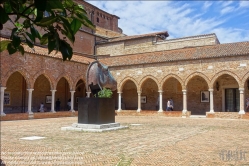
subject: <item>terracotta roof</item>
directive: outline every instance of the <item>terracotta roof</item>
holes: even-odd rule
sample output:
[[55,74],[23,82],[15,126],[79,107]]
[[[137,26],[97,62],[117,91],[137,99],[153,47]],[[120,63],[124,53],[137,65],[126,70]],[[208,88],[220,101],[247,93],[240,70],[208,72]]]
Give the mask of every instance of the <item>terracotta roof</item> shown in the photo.
[[100,59],[101,62],[109,66],[122,66],[131,65],[146,64],[151,63],[166,62],[184,60],[191,60],[209,58],[225,57],[230,56],[248,55],[249,53],[249,42],[237,42],[239,43],[234,43],[222,44],[205,46],[193,47],[179,49],[154,52],[135,54],[119,56],[112,56],[108,58]]
[[[56,51],[52,51],[49,55],[48,53],[48,49],[43,47],[35,46],[34,45],[34,49],[32,49],[28,46],[27,45],[23,45],[25,52],[29,53],[38,54],[36,55],[41,55],[54,58],[62,59],[62,54],[59,52],[56,54],[55,55]],[[83,56],[74,54],[73,55],[70,61],[81,62],[79,63],[90,64],[88,63],[94,61],[94,59],[90,58],[87,58],[87,56],[89,57],[89,55]],[[1,42],[3,40],[9,40],[5,38],[0,38]]]
[[164,32],[158,32],[146,34],[138,35],[128,36],[120,37],[111,39],[110,38],[108,42],[114,42],[128,40],[140,38],[147,37],[155,37],[157,35],[165,35],[167,38],[169,35],[167,31],[162,31]]

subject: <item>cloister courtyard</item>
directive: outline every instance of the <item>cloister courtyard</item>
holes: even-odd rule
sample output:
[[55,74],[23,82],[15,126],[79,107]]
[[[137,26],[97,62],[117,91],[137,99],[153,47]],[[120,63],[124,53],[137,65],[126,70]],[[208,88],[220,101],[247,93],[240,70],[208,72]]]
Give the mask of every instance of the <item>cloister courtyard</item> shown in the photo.
[[[123,116],[116,116],[116,121],[129,128],[125,129],[100,133],[69,131],[62,131],[60,127],[69,126],[77,122],[77,117],[68,117],[25,120],[1,121],[1,158],[6,166],[17,165],[86,165],[90,166],[94,165],[115,166],[127,165],[138,166],[157,165],[161,166],[172,165],[180,165],[193,166],[206,165],[210,166],[225,165],[249,165],[249,121],[244,119],[194,118],[168,117],[160,116]],[[40,139],[28,140],[27,137],[36,138],[42,138]]]

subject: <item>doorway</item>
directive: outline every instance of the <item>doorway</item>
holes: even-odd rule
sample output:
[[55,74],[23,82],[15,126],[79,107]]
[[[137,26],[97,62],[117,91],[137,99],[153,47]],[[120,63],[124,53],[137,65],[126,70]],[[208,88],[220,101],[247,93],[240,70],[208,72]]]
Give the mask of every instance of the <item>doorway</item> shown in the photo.
[[240,96],[239,89],[237,88],[228,88],[230,89],[225,89],[225,112],[238,112],[240,107]]

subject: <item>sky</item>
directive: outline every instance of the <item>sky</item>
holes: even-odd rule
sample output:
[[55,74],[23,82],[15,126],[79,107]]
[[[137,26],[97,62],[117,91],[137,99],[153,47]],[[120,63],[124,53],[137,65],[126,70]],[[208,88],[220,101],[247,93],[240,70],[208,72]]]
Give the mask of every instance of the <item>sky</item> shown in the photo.
[[237,0],[231,1],[182,1],[177,0],[173,1],[168,0],[164,1],[151,1],[147,0],[139,1],[132,0],[128,1],[98,1],[88,0],[87,2],[109,13],[120,17],[119,22],[119,26],[123,31],[124,34],[129,35],[137,35],[164,31],[168,31],[169,35],[168,39],[178,38],[206,34],[215,33],[221,43],[227,43],[249,41],[249,1],[241,1]]

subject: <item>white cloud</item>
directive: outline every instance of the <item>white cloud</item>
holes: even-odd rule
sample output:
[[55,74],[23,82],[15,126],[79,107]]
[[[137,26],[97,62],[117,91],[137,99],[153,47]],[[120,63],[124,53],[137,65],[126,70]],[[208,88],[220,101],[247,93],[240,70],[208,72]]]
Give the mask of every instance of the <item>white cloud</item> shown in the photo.
[[[216,33],[221,43],[226,42],[241,41],[245,41],[249,39],[248,31],[244,31],[242,27],[239,31],[235,24],[230,23],[231,18],[235,18],[243,12],[246,19],[246,7],[248,7],[248,3],[229,1],[225,2],[221,1],[217,2],[211,2],[207,1],[204,3],[176,1],[88,1],[92,4],[112,14],[119,16],[119,27],[123,29],[123,33],[129,35],[134,35],[143,34],[161,31],[168,31],[170,35],[170,38],[176,38],[188,36],[212,33]],[[217,14],[213,14],[214,9],[220,11],[221,15]],[[202,11],[205,7],[206,11]]]
[[224,14],[232,12],[236,9],[235,8],[231,6],[228,6],[226,7],[221,10],[221,14]]
[[248,41],[249,37],[249,30],[247,31],[241,29],[229,28],[217,28],[213,30],[214,34],[215,32],[217,36],[221,43],[229,43],[233,42]]
[[249,1],[240,1],[239,6],[241,8],[245,8],[249,7]]
[[203,6],[203,10],[205,10],[209,8],[213,3],[209,1],[205,1],[204,5]]

